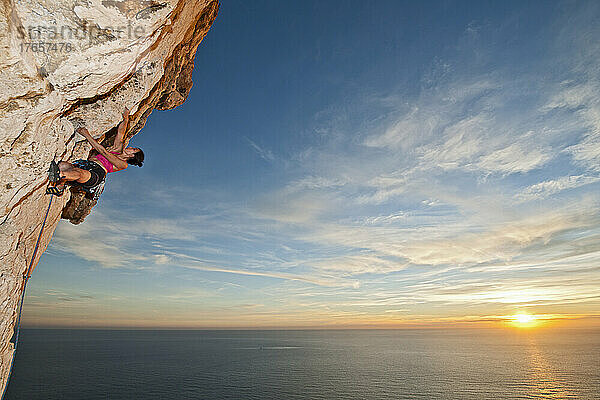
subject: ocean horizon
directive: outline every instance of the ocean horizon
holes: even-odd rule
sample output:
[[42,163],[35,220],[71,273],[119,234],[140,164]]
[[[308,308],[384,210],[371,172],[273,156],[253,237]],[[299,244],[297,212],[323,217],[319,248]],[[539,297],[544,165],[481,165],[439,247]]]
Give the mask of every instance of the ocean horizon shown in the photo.
[[600,393],[600,353],[600,331],[593,329],[543,329],[521,330],[499,329],[373,329],[323,330],[253,330],[85,329],[23,328],[6,399],[195,399],[395,399],[596,399]]

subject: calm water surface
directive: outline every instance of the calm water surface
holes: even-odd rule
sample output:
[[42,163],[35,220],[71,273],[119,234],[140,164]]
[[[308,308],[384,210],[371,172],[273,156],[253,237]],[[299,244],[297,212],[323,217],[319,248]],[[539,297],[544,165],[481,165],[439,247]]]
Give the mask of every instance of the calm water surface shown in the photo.
[[52,330],[24,329],[22,335],[6,400],[69,399],[332,399],[600,399],[600,332],[579,330],[563,331],[410,330],[280,331],[166,331]]

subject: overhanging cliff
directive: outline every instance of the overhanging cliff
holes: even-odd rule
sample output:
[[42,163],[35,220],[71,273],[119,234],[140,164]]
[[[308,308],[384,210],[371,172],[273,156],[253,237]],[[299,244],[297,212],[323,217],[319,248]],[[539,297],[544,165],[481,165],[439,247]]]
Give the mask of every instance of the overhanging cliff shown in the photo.
[[[86,157],[91,147],[73,130],[83,123],[95,137],[109,142],[111,129],[120,122],[122,108],[127,107],[132,111],[127,136],[131,137],[141,130],[152,110],[174,108],[184,102],[192,86],[192,73],[196,48],[208,31],[218,12],[218,1],[204,0],[167,0],[158,2],[151,0],[0,0],[0,154],[0,310],[0,391],[5,387],[13,350],[12,338],[23,281],[42,223],[49,198],[44,193],[47,182],[46,170],[52,159],[72,160]],[[81,222],[89,213],[94,204],[80,195],[67,192],[53,202],[34,265],[47,246],[61,215],[75,223]]]

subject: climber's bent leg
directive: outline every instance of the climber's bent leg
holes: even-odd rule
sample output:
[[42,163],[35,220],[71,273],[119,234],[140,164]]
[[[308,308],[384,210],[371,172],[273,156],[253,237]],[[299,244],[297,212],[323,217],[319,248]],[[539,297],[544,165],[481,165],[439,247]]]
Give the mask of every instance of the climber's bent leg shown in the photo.
[[67,162],[61,161],[58,164],[60,172],[61,182],[59,183],[71,182],[86,183],[90,179],[91,175],[90,171],[78,168]]

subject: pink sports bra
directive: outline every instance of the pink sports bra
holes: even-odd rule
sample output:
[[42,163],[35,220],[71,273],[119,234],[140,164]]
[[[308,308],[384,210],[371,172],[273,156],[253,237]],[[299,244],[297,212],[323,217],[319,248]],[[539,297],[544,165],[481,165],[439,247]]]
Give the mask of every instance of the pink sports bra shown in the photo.
[[[106,170],[109,173],[114,172],[114,167],[112,163],[105,157],[101,154],[97,154],[95,157],[99,162]],[[112,154],[121,154],[118,152],[109,152]]]

